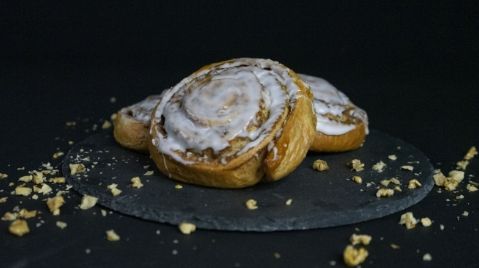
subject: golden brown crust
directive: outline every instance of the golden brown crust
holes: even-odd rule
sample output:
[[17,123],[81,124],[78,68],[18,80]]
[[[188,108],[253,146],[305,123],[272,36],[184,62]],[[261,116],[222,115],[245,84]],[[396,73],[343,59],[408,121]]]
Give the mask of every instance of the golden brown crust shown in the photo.
[[119,112],[113,120],[114,130],[113,132],[115,140],[121,145],[127,148],[143,152],[148,152],[149,129],[149,125],[135,119],[124,113]]
[[361,120],[356,124],[354,129],[344,134],[340,135],[327,135],[317,131],[312,144],[310,150],[317,152],[343,152],[352,150],[357,149],[361,147],[365,140],[366,134],[366,128],[363,122]]
[[[182,163],[161,152],[154,143],[155,137],[162,135],[160,128],[156,125],[159,121],[152,120],[152,125],[150,130],[151,138],[148,147],[152,158],[161,172],[172,178],[183,182],[218,188],[242,188],[256,184],[262,180],[273,181],[280,179],[292,172],[303,160],[314,138],[316,120],[312,107],[312,95],[309,89],[298,77],[294,72],[290,71],[290,75],[299,89],[293,110],[286,108],[280,117],[280,121],[274,125],[267,137],[254,147],[223,164],[216,161],[204,162]],[[205,66],[195,73],[220,65],[226,62],[222,62]],[[230,144],[234,146],[237,141],[233,140]]]

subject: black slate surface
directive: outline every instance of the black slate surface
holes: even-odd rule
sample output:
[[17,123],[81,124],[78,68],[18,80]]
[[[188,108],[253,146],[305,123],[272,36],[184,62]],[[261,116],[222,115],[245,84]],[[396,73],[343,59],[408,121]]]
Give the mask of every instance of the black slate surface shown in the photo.
[[[298,169],[281,181],[274,183],[266,183],[244,189],[229,190],[209,188],[183,184],[183,189],[175,189],[176,182],[159,173],[148,156],[125,149],[116,144],[110,134],[99,134],[91,136],[71,149],[63,165],[63,174],[69,174],[69,163],[84,163],[88,169],[87,173],[66,177],[74,189],[83,194],[88,194],[98,197],[101,205],[122,213],[145,219],[164,223],[177,224],[183,221],[193,222],[200,228],[206,229],[248,231],[274,231],[308,229],[346,225],[382,217],[410,207],[424,198],[433,187],[432,173],[433,168],[426,156],[412,145],[378,131],[372,131],[363,148],[352,152],[336,154],[324,154],[310,153]],[[377,198],[375,194],[382,180],[397,177],[402,183],[402,191],[389,198]],[[326,160],[331,170],[324,172],[317,172],[311,168],[312,162],[319,158]],[[345,164],[356,158],[366,163],[365,171],[352,172]],[[140,176],[145,186],[139,190],[131,187],[130,178]],[[407,181],[416,177],[424,186],[414,190],[407,189]],[[115,198],[106,187],[115,182],[123,192]],[[259,208],[255,210],[246,210],[245,201],[251,198],[257,200]],[[381,160],[388,164],[382,173],[372,170],[372,165]],[[360,175],[363,179],[363,184],[359,185],[351,181],[352,175]],[[414,165],[414,171],[401,170],[402,165]],[[154,170],[155,174],[151,176],[142,175],[148,170]],[[391,154],[395,154],[398,159],[394,161],[387,158]],[[294,200],[289,207],[285,203],[290,197]]]

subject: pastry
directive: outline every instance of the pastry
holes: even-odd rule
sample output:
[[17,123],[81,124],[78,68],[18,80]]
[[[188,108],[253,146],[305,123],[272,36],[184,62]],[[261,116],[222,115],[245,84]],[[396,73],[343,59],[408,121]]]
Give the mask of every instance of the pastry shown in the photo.
[[368,133],[368,118],[366,112],[352,103],[347,96],[325,80],[321,78],[302,74],[300,74],[301,79],[310,86],[314,96],[313,106],[317,118],[316,127],[316,134],[311,147],[311,151],[322,152],[342,152],[356,149],[362,146]]
[[152,158],[161,172],[176,180],[199,185],[224,188],[240,188],[250,186],[262,181],[274,181],[283,178],[295,169],[304,158],[314,138],[316,121],[312,107],[312,94],[307,86],[293,71],[281,64],[271,60],[247,58],[240,58],[207,65],[186,78],[165,93],[152,115],[150,130],[149,149]]
[[117,112],[113,120],[114,130],[113,132],[115,140],[121,145],[127,148],[140,151],[148,151],[149,128],[150,124],[151,114],[154,108],[158,103],[161,98],[161,95],[152,95],[137,103],[124,108]]

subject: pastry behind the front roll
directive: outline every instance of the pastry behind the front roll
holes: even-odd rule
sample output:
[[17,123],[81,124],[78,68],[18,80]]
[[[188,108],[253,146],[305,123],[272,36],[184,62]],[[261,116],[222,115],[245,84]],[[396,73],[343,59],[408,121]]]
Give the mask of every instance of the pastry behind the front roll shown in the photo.
[[314,96],[313,104],[316,117],[317,117],[315,138],[311,146],[311,151],[322,152],[341,152],[353,150],[362,146],[368,133],[368,117],[366,112],[352,103],[346,95],[337,89],[327,81],[321,78],[302,74],[300,74],[301,79],[310,86]]

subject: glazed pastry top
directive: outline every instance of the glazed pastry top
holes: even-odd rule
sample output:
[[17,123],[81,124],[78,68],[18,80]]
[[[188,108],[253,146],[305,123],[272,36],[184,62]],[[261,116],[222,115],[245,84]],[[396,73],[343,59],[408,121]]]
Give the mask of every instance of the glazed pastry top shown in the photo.
[[327,81],[321,78],[302,74],[300,74],[301,79],[305,82],[310,85],[314,98],[313,106],[317,117],[316,130],[327,135],[342,135],[354,129],[359,120],[365,124],[366,128],[366,133],[368,133],[368,118],[366,112],[352,103],[346,95],[337,89]]
[[151,118],[151,114],[153,110],[161,99],[162,94],[158,95],[154,95],[150,96],[143,100],[130,106],[124,108],[120,110],[120,112],[129,116],[136,120],[141,122],[146,125],[149,125]]
[[[220,163],[223,163],[232,157],[243,154],[266,139],[272,140],[270,133],[274,125],[279,124],[287,111],[293,108],[297,93],[299,89],[288,68],[274,61],[261,59],[241,58],[206,66],[183,80],[165,94],[154,113],[152,128],[156,120],[161,134],[153,139],[153,144],[162,152],[171,156],[176,160],[183,163],[200,160],[209,161],[208,157],[221,155]],[[203,155],[199,159],[192,155]],[[204,153],[210,151],[209,155]]]

